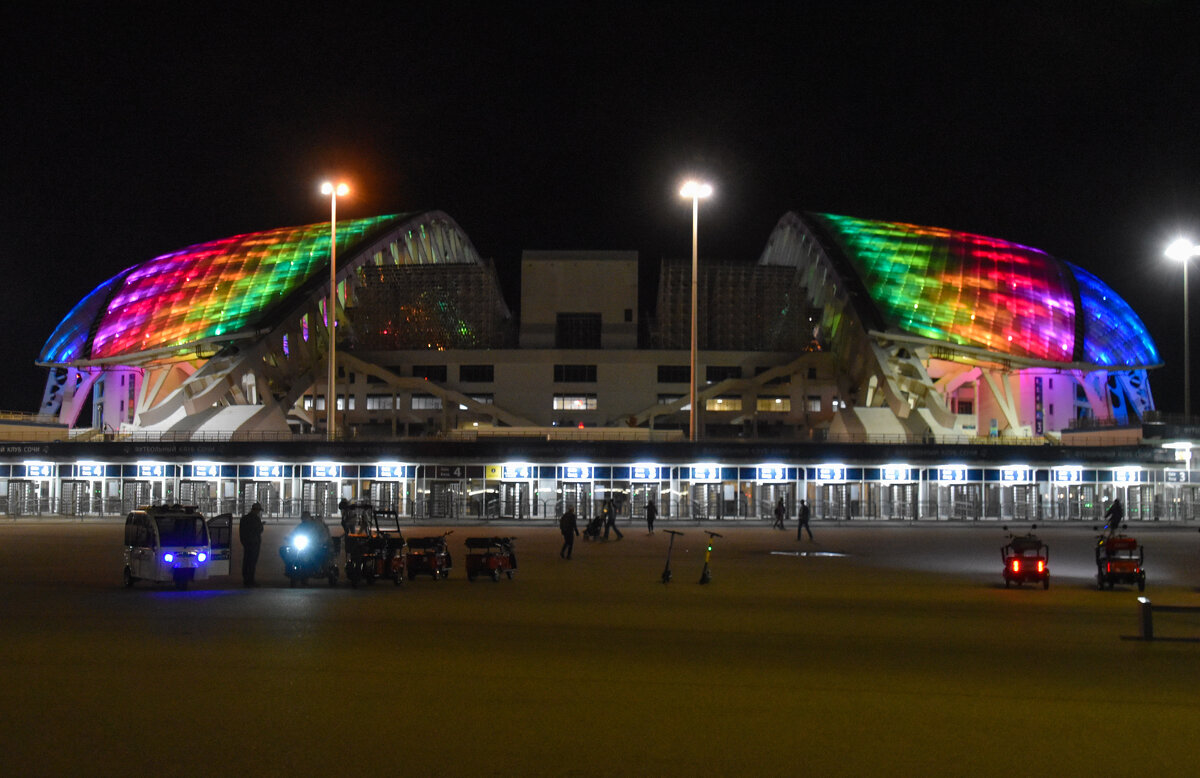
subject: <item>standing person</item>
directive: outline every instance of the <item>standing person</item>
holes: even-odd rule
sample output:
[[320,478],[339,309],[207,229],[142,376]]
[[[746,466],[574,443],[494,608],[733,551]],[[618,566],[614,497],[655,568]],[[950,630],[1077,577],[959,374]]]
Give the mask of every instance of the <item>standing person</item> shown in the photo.
[[615,511],[612,499],[608,499],[604,502],[602,511],[604,518],[604,540],[608,539],[609,532],[610,528],[616,535],[618,540],[623,538],[623,533],[616,527],[616,520]]
[[347,499],[343,497],[338,503],[338,507],[340,515],[340,523],[343,530],[343,534],[341,542],[348,556],[349,553],[348,547],[348,539],[351,532],[350,504]]
[[785,529],[784,521],[786,514],[786,508],[784,499],[780,496],[774,509],[774,522],[772,527],[782,530]]
[[646,519],[648,530],[648,534],[654,534],[654,526],[657,516],[656,499],[652,498],[647,501],[646,512]]
[[810,512],[805,500],[801,499],[798,510],[798,519],[797,540],[801,540],[801,530],[806,531],[811,542],[813,538],[809,524]]
[[1104,528],[1112,534],[1115,534],[1124,517],[1124,512],[1123,507],[1119,498],[1114,499],[1105,513],[1105,518],[1108,522]]
[[569,506],[560,519],[559,525],[560,531],[563,536],[564,542],[559,556],[570,561],[572,555],[574,540],[578,533],[576,513]]
[[258,585],[255,579],[255,572],[261,546],[261,538],[263,531],[263,523],[261,517],[262,505],[256,501],[249,512],[242,517],[239,523],[239,537],[243,547],[242,572],[244,586],[253,587]]

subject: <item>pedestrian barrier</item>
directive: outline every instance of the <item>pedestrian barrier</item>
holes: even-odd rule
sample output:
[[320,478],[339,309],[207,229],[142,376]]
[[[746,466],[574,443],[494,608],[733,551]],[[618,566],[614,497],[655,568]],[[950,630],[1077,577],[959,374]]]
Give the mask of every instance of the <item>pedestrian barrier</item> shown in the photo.
[[[1187,613],[1200,614],[1200,606],[1153,605],[1149,599],[1143,596],[1138,598],[1139,608],[1140,634],[1141,639],[1151,641],[1155,639],[1153,620],[1155,612],[1164,613]],[[1167,638],[1171,640],[1186,640],[1200,642],[1200,638]]]

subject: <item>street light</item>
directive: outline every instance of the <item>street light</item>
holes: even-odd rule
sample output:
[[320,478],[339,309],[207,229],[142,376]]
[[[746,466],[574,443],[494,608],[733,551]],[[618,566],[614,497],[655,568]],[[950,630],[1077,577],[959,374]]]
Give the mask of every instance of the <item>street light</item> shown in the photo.
[[692,200],[693,210],[692,239],[691,300],[690,386],[689,440],[697,440],[697,393],[696,388],[697,346],[698,342],[697,329],[698,287],[698,204],[700,199],[711,197],[714,188],[708,183],[690,180],[684,183],[680,191],[681,196]]
[[333,184],[327,181],[321,185],[321,194],[331,197],[330,244],[330,288],[326,316],[328,339],[328,374],[326,394],[327,426],[327,440],[332,441],[336,439],[335,407],[336,403],[336,336],[335,332],[336,320],[336,215],[337,197],[348,195],[349,187],[344,183]]
[[1200,256],[1200,245],[1193,244],[1189,239],[1181,237],[1172,242],[1166,249],[1164,253],[1168,258],[1181,262],[1183,266],[1184,327],[1184,414],[1186,419],[1190,420],[1190,355],[1189,332],[1188,295],[1188,262],[1191,257]]

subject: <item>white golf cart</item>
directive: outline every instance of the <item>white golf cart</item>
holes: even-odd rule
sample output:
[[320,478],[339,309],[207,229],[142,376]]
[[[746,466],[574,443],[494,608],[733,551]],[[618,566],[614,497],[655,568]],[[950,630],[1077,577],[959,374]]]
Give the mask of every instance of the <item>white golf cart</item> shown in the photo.
[[176,505],[146,507],[131,512],[126,519],[123,580],[125,587],[131,587],[136,581],[173,582],[178,589],[186,589],[191,581],[229,574],[230,562],[232,515],[223,514],[207,521],[195,506]]

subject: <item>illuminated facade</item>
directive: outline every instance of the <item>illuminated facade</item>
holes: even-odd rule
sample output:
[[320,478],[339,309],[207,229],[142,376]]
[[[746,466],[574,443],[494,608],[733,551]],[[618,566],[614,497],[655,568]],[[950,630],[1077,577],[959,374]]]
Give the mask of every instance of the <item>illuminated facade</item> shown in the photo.
[[[1131,423],[1154,407],[1145,370],[1161,364],[1157,349],[1135,312],[1095,275],[1034,248],[968,233],[825,214],[786,214],[772,233],[758,264],[701,261],[699,393],[702,437],[968,442],[981,437],[1049,439],[1081,418]],[[449,216],[433,211],[338,222],[337,409],[349,436],[378,438],[544,435],[582,426],[593,436],[669,437],[687,428],[687,290],[691,268],[664,261],[655,311],[639,311],[635,252],[526,252],[521,305],[529,317],[516,326],[493,270]],[[320,432],[325,421],[329,224],[321,223],[238,236],[193,246],[135,265],[102,284],[71,310],[47,341],[37,361],[51,370],[41,409],[70,426],[117,434],[200,440]]]

